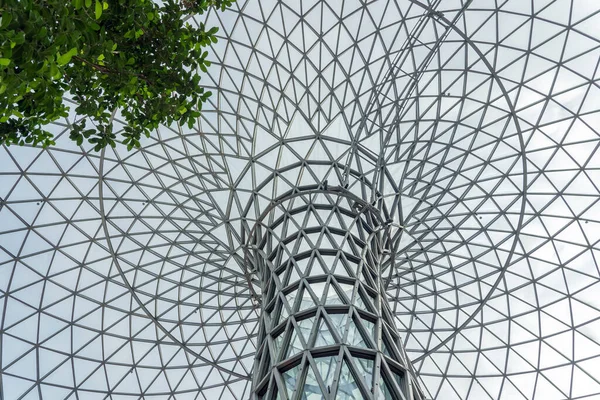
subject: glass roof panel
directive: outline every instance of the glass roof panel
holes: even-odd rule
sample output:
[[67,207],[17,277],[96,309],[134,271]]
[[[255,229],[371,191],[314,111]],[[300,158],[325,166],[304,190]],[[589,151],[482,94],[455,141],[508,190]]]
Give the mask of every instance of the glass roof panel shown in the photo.
[[0,147],[0,397],[9,400],[23,398],[204,398],[244,400],[248,397],[258,331],[260,287],[249,286],[243,260],[242,237],[273,198],[298,185],[347,185],[349,191],[385,207],[404,232],[387,292],[402,340],[429,398],[580,398],[600,396],[600,333],[600,183],[600,2],[571,0],[485,2],[480,0],[275,1],[239,0],[229,12],[204,14],[207,24],[220,26],[220,39],[211,52],[212,65],[202,83],[214,93],[195,127],[163,126],[135,152],[112,148],[97,154],[70,142],[68,126],[81,117],[73,114],[48,128],[57,136],[57,146],[48,150],[26,147]]

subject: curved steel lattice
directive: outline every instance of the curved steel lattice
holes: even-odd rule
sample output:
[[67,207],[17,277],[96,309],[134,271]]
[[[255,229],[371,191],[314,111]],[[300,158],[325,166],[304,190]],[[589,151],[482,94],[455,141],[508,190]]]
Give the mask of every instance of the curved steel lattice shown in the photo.
[[220,26],[221,39],[212,50],[213,64],[203,83],[215,93],[196,128],[163,127],[135,153],[109,149],[97,155],[68,141],[68,126],[80,117],[74,114],[51,127],[58,137],[58,147],[44,150],[21,147],[0,148],[0,396],[4,399],[247,399],[252,391],[251,376],[258,343],[261,295],[257,277],[245,270],[246,239],[272,201],[299,187],[323,184],[344,187],[403,228],[386,292],[398,333],[428,399],[571,399],[600,397],[600,302],[599,297],[600,183],[600,3],[593,0],[449,0],[239,1],[232,11],[207,15],[209,24]]
[[392,235],[391,222],[383,223],[376,208],[352,198],[340,187],[317,190],[297,189],[279,199],[260,218],[248,239],[254,256],[249,259],[260,279],[262,292],[257,354],[253,372],[253,399],[322,398],[326,396],[337,399],[402,399],[419,400],[423,398],[397,332],[392,314],[385,297],[386,270],[393,268],[393,256],[402,232],[397,230]]

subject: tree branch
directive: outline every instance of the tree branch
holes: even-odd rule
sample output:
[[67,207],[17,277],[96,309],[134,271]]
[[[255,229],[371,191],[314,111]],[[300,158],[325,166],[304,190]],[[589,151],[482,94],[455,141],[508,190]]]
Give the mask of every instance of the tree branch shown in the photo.
[[105,66],[100,65],[89,61],[85,59],[78,56],[73,56],[73,58],[86,64],[90,66],[100,72],[108,74],[118,74],[124,72],[129,75],[135,76],[141,78],[149,84],[152,85],[152,83],[144,74],[140,74],[127,71],[122,71],[111,69]]
[[73,56],[73,59],[75,59],[86,64],[99,71],[105,73],[117,73],[117,71],[112,70],[104,66],[97,64],[91,62],[85,59],[78,56]]

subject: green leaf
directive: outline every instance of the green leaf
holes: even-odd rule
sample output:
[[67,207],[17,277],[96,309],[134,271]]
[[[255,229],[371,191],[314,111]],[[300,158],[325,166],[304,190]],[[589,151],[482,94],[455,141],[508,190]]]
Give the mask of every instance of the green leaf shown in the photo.
[[14,42],[17,44],[23,44],[25,41],[25,32],[21,31],[17,33],[14,38]]
[[11,60],[7,58],[0,58],[0,65],[4,66],[8,66],[10,64]]
[[7,12],[3,12],[5,13],[2,13],[0,26],[1,28],[5,28],[8,26],[12,19],[12,17],[11,13]]
[[87,8],[91,7],[92,3],[92,0],[85,0],[85,7]]
[[95,5],[95,16],[96,20],[98,19],[102,16],[103,8],[103,7],[102,3],[98,0],[96,0]]
[[85,138],[89,138],[94,132],[94,130],[93,129],[89,129],[87,130],[82,132],[82,133]]
[[65,55],[60,55],[57,57],[57,61],[58,65],[62,66],[70,62],[70,61],[72,57],[67,54],[63,54]]
[[50,67],[50,77],[54,79],[57,79],[61,77],[62,75],[59,70],[56,64],[52,63]]
[[61,66],[68,64],[71,60],[71,58],[77,54],[77,49],[76,47],[71,49],[66,53],[57,57],[57,63],[60,67]]

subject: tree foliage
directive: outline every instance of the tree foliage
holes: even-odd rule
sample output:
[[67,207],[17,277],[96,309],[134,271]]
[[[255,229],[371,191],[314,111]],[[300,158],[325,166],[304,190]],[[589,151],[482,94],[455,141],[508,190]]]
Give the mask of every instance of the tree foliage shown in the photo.
[[45,125],[67,115],[70,108],[64,100],[67,92],[77,105],[75,111],[86,118],[72,126],[70,138],[80,145],[86,140],[98,151],[108,145],[115,146],[118,140],[112,126],[112,115],[117,109],[126,124],[121,141],[128,149],[139,148],[141,135],[147,136],[162,123],[169,124],[175,122],[193,124],[210,93],[200,86],[201,73],[210,65],[205,48],[216,41],[217,27],[195,26],[183,21],[186,15],[206,12],[211,6],[225,10],[234,0],[100,0],[0,0],[0,144],[27,144],[48,146],[54,144],[53,135],[44,129]]

